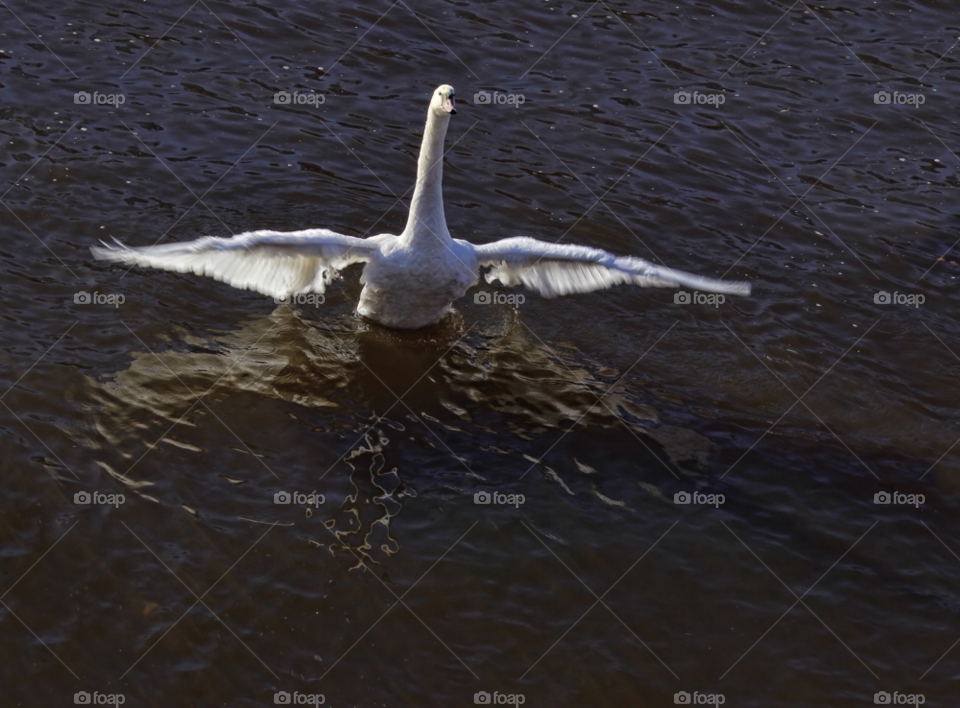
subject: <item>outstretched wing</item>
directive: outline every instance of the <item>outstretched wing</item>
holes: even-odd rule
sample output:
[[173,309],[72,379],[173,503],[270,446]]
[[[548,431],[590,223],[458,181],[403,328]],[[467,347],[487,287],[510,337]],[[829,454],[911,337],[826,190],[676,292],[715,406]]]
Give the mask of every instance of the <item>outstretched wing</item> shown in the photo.
[[750,283],[705,278],[657,265],[636,257],[619,257],[603,250],[580,246],[553,244],[526,237],[516,237],[473,247],[480,266],[492,266],[486,277],[487,283],[497,279],[506,286],[522,284],[548,298],[575,293],[588,292],[628,283],[646,287],[687,287],[702,291],[741,295],[750,295]]
[[265,230],[244,233],[229,238],[205,237],[189,242],[172,243],[141,248],[131,248],[117,241],[115,246],[92,247],[91,251],[96,259],[208,276],[238,288],[253,290],[279,299],[293,294],[310,292],[323,293],[326,287],[337,275],[338,271],[355,262],[368,260],[379,247],[375,241],[343,235],[324,229],[310,229],[293,232],[280,232]]

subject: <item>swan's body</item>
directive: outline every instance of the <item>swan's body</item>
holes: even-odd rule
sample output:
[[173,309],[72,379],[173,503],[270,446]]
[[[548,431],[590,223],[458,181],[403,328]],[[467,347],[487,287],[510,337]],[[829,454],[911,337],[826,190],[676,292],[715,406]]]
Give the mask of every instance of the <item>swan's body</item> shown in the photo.
[[659,266],[635,257],[618,257],[604,251],[581,246],[553,244],[519,236],[479,246],[451,237],[444,216],[442,194],[442,161],[445,135],[454,106],[454,90],[446,85],[437,88],[431,100],[418,166],[418,174],[407,225],[399,236],[385,234],[361,239],[318,228],[294,232],[254,231],[227,238],[204,237],[195,241],[140,248],[107,245],[91,248],[95,258],[210,276],[227,284],[281,298],[313,292],[321,294],[342,269],[355,262],[366,262],[361,281],[364,285],[357,310],[363,316],[393,328],[414,329],[437,323],[478,279],[479,267],[490,266],[486,281],[500,280],[506,287],[522,284],[546,297],[595,290],[622,283],[663,287],[685,286],[709,292],[748,295],[751,287],[746,283],[708,279]]

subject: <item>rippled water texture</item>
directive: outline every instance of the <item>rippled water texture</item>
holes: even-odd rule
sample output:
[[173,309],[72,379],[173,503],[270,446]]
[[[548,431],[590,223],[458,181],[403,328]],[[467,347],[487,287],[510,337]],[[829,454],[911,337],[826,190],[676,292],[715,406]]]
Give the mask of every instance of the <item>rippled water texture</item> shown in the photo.
[[[952,707],[960,700],[960,425],[960,329],[951,298],[957,294],[960,8],[950,2],[776,3],[576,2],[172,3],[0,3],[0,291],[3,295],[0,397],[0,688],[3,706],[60,706],[122,694],[127,706],[258,706],[323,700],[330,706],[461,706],[512,696],[530,706],[660,706],[721,699],[729,706],[850,706],[911,700]],[[714,305],[676,303],[673,291],[623,288],[547,301],[530,292],[519,307],[475,302],[475,289],[440,326],[399,334],[356,317],[360,266],[350,267],[318,306],[292,307],[206,279],[95,263],[88,247],[112,236],[136,246],[267,228],[286,230],[320,226],[358,237],[403,229],[429,92],[442,82],[458,89],[445,164],[446,215],[453,236],[480,243],[518,234],[632,254],[703,275],[750,280],[754,295]]]

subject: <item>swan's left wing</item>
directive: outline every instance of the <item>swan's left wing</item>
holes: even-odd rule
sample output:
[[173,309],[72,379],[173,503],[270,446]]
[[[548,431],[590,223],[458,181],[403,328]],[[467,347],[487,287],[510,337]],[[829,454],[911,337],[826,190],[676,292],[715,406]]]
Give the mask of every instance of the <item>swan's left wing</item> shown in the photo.
[[277,298],[284,298],[294,294],[311,292],[322,293],[340,270],[355,262],[369,260],[379,247],[376,241],[343,235],[324,229],[311,229],[294,232],[257,231],[240,234],[229,238],[205,237],[189,242],[173,243],[133,249],[121,243],[91,248],[93,255],[98,259],[185,273],[194,273],[211,277],[238,288],[252,290]]
[[687,287],[702,291],[741,295],[750,295],[750,284],[739,281],[725,281],[698,276],[654,264],[637,257],[621,257],[602,250],[582,246],[553,244],[526,237],[514,237],[488,244],[472,246],[480,266],[492,266],[486,277],[488,283],[496,279],[507,286],[522,284],[548,298],[566,294],[588,292],[628,283],[646,287]]

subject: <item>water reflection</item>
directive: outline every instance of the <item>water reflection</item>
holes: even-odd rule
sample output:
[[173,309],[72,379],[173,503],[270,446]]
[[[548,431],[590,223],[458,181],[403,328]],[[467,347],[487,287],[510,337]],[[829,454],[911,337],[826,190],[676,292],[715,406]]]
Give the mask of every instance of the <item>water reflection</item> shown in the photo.
[[[645,400],[635,380],[616,383],[620,373],[593,363],[573,347],[539,342],[515,312],[507,311],[471,324],[458,314],[430,329],[413,332],[391,331],[347,314],[316,321],[285,305],[266,315],[253,315],[233,329],[199,335],[181,329],[150,342],[142,338],[126,369],[87,379],[89,406],[94,426],[81,442],[102,454],[98,464],[133,489],[154,484],[148,497],[166,504],[161,471],[152,470],[150,454],[155,446],[221,459],[224,452],[257,458],[258,485],[275,483],[269,476],[282,461],[292,421],[309,429],[307,437],[293,430],[298,482],[308,491],[338,469],[349,468],[350,485],[334,518],[325,510],[337,540],[368,562],[396,553],[400,545],[390,534],[390,522],[421,483],[440,494],[487,480],[505,457],[537,471],[572,494],[571,483],[539,459],[566,430],[625,428],[669,463],[693,475],[710,458],[713,444],[691,430],[662,423],[657,409]],[[445,481],[426,477],[433,465],[455,470]],[[230,431],[207,439],[202,428],[216,427],[215,416]],[[235,489],[252,476],[220,473]],[[339,459],[330,459],[330,451],[347,449]],[[621,503],[593,494],[596,502]],[[279,409],[284,417],[263,419]],[[266,432],[269,444],[257,441]]]

